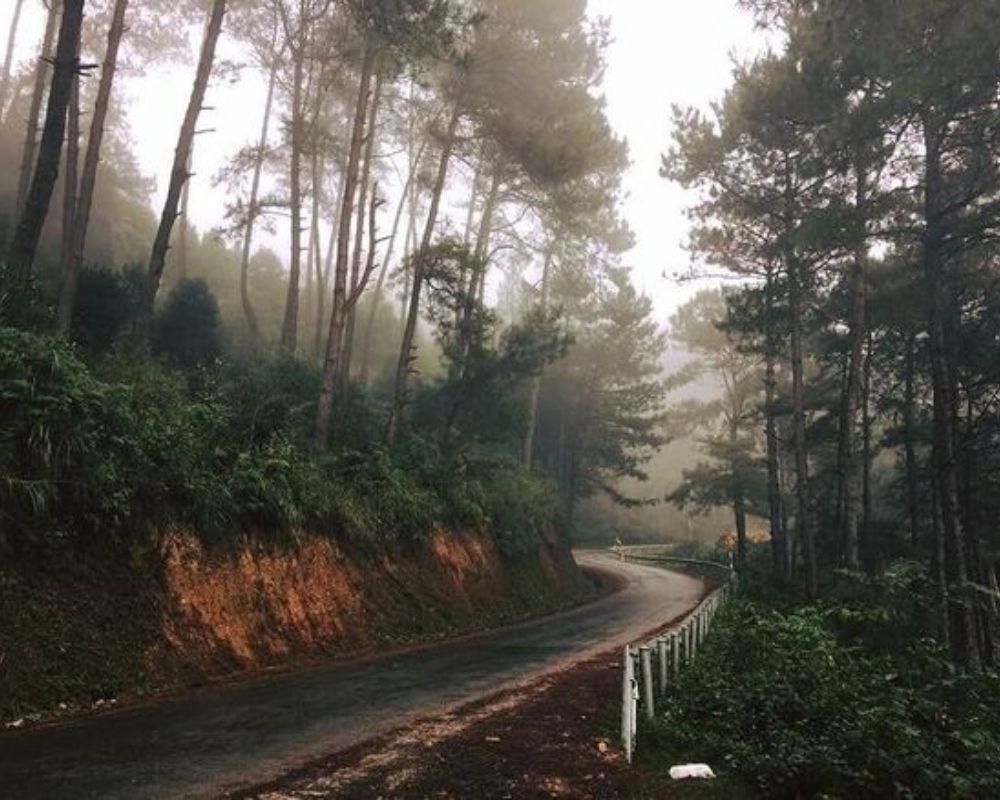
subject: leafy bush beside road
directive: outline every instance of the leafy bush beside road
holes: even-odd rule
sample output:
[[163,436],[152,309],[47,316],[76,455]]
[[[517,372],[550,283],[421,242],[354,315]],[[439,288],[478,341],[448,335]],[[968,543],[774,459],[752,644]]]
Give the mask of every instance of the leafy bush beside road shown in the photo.
[[367,396],[356,394],[338,422],[344,432],[340,448],[322,455],[309,448],[310,421],[320,378],[314,369],[300,362],[211,363],[183,372],[147,359],[116,355],[88,367],[65,342],[12,329],[0,329],[0,503],[3,515],[3,535],[10,544],[136,533],[167,523],[186,524],[207,536],[222,536],[237,530],[279,531],[301,528],[360,540],[405,540],[423,537],[440,526],[489,529],[505,552],[515,554],[531,547],[558,518],[557,503],[547,484],[499,454],[445,454],[433,438],[416,432],[392,453],[372,444],[380,416]]
[[843,575],[838,596],[818,604],[785,609],[752,600],[737,600],[718,617],[706,648],[671,688],[662,708],[666,709],[644,736],[645,757],[655,763],[663,750],[678,751],[754,782],[768,797],[868,797],[979,798],[1000,796],[1000,677],[994,673],[973,674],[956,670],[944,649],[928,638],[913,638],[900,630],[904,597],[919,598],[928,583],[917,565],[903,562],[877,580]]

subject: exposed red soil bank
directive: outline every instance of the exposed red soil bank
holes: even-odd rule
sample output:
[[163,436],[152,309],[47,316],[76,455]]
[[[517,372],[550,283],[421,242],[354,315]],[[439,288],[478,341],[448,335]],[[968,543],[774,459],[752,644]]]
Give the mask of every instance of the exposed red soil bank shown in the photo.
[[379,646],[463,632],[510,621],[577,601],[591,591],[565,547],[549,544],[518,560],[503,559],[487,535],[436,533],[421,545],[364,552],[348,550],[331,539],[302,534],[276,545],[245,538],[236,548],[208,549],[186,531],[169,531],[155,549],[127,552],[111,549],[73,557],[21,559],[0,563],[0,717],[11,719],[36,710],[88,704],[97,699],[185,685],[292,664],[318,657],[361,652]]

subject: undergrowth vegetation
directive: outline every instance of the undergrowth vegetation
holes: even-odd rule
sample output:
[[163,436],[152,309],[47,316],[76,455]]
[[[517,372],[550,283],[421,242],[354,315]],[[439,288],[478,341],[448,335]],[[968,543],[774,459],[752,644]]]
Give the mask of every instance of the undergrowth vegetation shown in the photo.
[[0,452],[2,535],[10,546],[109,535],[136,536],[168,523],[187,525],[210,539],[241,531],[280,533],[302,528],[363,543],[415,540],[441,527],[488,529],[505,553],[513,555],[531,548],[557,519],[558,502],[548,484],[524,471],[514,460],[495,450],[444,450],[436,437],[415,429],[392,452],[377,445],[385,415],[374,398],[356,391],[337,417],[338,446],[323,454],[309,447],[310,427],[321,376],[312,366],[296,360],[210,361],[185,349],[182,370],[169,356],[155,360],[125,352],[110,353],[87,363],[73,346],[46,336],[5,328],[0,330]]
[[661,714],[643,735],[646,758],[655,763],[678,751],[752,782],[768,797],[861,797],[980,798],[1000,796],[1000,681],[996,673],[975,674],[956,669],[946,648],[926,634],[928,620],[913,609],[933,610],[933,584],[920,564],[902,560],[877,578],[842,572],[822,601],[802,606],[768,588],[763,592],[751,581],[746,592],[719,615],[703,652],[669,689]]

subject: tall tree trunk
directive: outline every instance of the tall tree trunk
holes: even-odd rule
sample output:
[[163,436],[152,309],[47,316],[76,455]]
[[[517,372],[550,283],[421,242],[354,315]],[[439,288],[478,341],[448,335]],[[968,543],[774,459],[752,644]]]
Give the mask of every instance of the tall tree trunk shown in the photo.
[[417,168],[428,142],[426,136],[421,144],[415,162],[411,153],[407,178],[402,190],[394,217],[385,255],[382,262],[364,329],[361,371],[359,379],[362,384],[367,384],[370,370],[370,355],[375,323],[381,303],[384,286],[394,251],[404,210],[408,202],[411,187],[416,178]]
[[194,142],[185,167],[188,178],[182,189],[179,209],[178,226],[176,231],[177,243],[175,253],[175,262],[177,281],[181,282],[186,280],[188,276],[188,259],[190,227],[189,222],[189,209],[191,180],[193,175]]
[[[311,324],[310,309],[315,307],[313,301],[316,255],[321,249],[318,230],[319,216],[319,198],[315,192],[308,192],[310,205],[306,252],[304,263],[305,282],[304,289],[301,294],[299,315],[300,327],[304,330],[310,330],[315,327]],[[320,170],[318,150],[311,148],[309,159],[310,185],[315,186],[314,178]]]
[[479,159],[476,164],[471,185],[463,236],[463,242],[466,246],[470,246],[476,208],[478,203],[479,195],[479,186],[481,178],[483,159]]
[[774,268],[769,266],[766,279],[765,364],[764,386],[765,390],[765,424],[767,475],[767,489],[773,565],[778,576],[787,577],[790,569],[788,543],[783,517],[783,504],[780,474],[780,447],[777,426],[777,389],[776,368],[778,357],[778,350],[774,316]]
[[962,501],[969,558],[969,577],[977,584],[974,599],[974,612],[976,616],[979,653],[984,664],[991,665],[993,661],[996,632],[995,603],[988,597],[989,575],[980,545],[980,532],[987,523],[982,514],[978,497],[979,482],[978,451],[976,443],[974,391],[970,386],[965,393],[966,410],[963,430],[965,445],[962,449]]
[[202,108],[207,87],[212,71],[217,43],[221,30],[226,8],[226,0],[214,0],[203,40],[194,82],[187,109],[179,134],[166,198],[150,257],[144,300],[140,320],[144,334],[148,337],[156,295],[160,285],[172,230],[178,216],[178,206],[183,187],[189,179],[188,166],[198,118]]
[[419,245],[417,237],[417,231],[420,195],[417,184],[415,181],[411,188],[407,230],[404,238],[403,283],[403,290],[401,294],[400,318],[401,328],[405,328],[405,321],[409,298],[411,294],[412,269],[411,258],[416,252]]
[[866,278],[866,237],[864,219],[866,196],[865,168],[858,163],[855,169],[856,180],[855,227],[855,252],[850,274],[851,315],[849,325],[850,351],[841,406],[838,447],[838,470],[843,506],[840,516],[840,538],[845,560],[849,567],[857,569],[860,565],[859,528],[861,517],[861,475],[856,438],[856,426],[862,403],[862,374],[866,333],[866,307],[867,303]]
[[[360,179],[356,226],[350,278],[351,294],[357,293],[361,274],[365,227],[365,216],[371,184],[371,178],[379,108],[381,101],[383,82],[382,70],[377,70],[370,106],[363,160],[362,174]],[[343,353],[340,361],[338,383],[341,392],[345,391],[349,382],[356,329],[356,303],[351,303],[347,316]],[[372,191],[372,202],[376,200]]]
[[[252,347],[256,349],[260,340],[259,326],[249,293],[249,269],[255,224],[260,212],[258,205],[261,179],[267,146],[279,61],[275,56],[269,69],[268,87],[257,150],[255,154],[245,229],[241,248],[240,295],[244,321]],[[271,42],[271,52],[274,53],[277,35],[277,20]]]
[[[484,158],[482,156],[477,160],[472,180],[463,234],[463,244],[467,247],[471,245],[475,214],[479,197],[479,186],[482,175]],[[466,282],[468,278],[464,265],[460,278],[460,288],[462,292],[466,292]],[[456,328],[459,324],[461,319],[461,312],[456,309],[455,318]]]
[[[790,525],[790,504],[783,501],[781,505],[781,526],[784,533],[788,557],[788,576],[794,575],[801,565],[801,538],[798,531]],[[782,453],[778,461],[779,479],[779,489],[782,499],[790,494],[794,485],[794,480],[792,460]],[[789,422],[784,426],[778,425],[778,439],[784,441],[792,441],[792,427]]]
[[120,45],[125,29],[125,16],[129,0],[116,0],[109,29],[107,45],[85,153],[73,228],[73,235],[68,257],[63,263],[63,281],[57,315],[58,332],[62,335],[67,335],[70,329],[76,301],[79,274],[82,266],[103,140],[117,65]]
[[46,24],[41,50],[35,67],[32,92],[28,115],[24,145],[23,145],[15,207],[18,216],[22,213],[31,183],[33,169],[35,164],[42,105],[50,69],[50,55],[58,28],[59,14],[56,3],[52,2],[47,13]]
[[498,161],[495,165],[490,187],[485,200],[476,239],[474,268],[469,293],[470,297],[474,294],[481,300],[488,266],[490,242],[493,232],[494,222],[502,185],[502,163]]
[[439,209],[446,182],[448,169],[461,115],[461,101],[456,101],[442,146],[442,151],[420,247],[414,258],[411,293],[396,371],[394,394],[385,436],[386,443],[391,447],[396,442],[402,421],[402,416],[407,397],[408,382],[411,364],[414,358],[414,341],[418,319],[424,268],[423,261],[431,246]]
[[948,648],[951,644],[951,606],[946,564],[946,548],[940,501],[941,493],[939,482],[939,476],[935,474],[932,480],[932,528],[931,570],[935,583],[939,616],[938,620],[939,632],[942,643]]
[[[336,215],[331,222],[331,228],[326,250],[325,258],[321,276],[317,283],[316,323],[314,332],[313,357],[318,361],[322,352],[323,338],[323,331],[327,326],[326,313],[326,296],[333,267],[339,224]],[[342,162],[338,167],[338,181],[335,206],[338,210],[342,207],[346,182],[345,177],[346,168]]]
[[930,324],[929,346],[933,395],[935,464],[938,477],[939,499],[944,541],[945,570],[949,586],[949,611],[952,648],[956,661],[978,671],[980,663],[976,640],[975,620],[968,594],[968,558],[960,508],[958,467],[956,453],[957,398],[954,396],[947,344],[949,293],[955,289],[943,255],[944,239],[943,199],[945,190],[941,169],[941,131],[936,122],[924,120],[925,165],[924,186],[924,266],[925,288],[929,300]]
[[793,275],[789,281],[789,305],[791,316],[792,401],[793,409],[793,445],[795,466],[798,528],[805,563],[807,594],[812,599],[818,595],[818,578],[811,504],[807,442],[804,383],[803,316],[799,267],[794,265],[790,267]]
[[745,572],[747,553],[747,520],[746,499],[742,483],[737,477],[732,486],[733,498],[733,506],[737,545],[736,550],[736,570],[740,573]]
[[[477,232],[472,264],[464,296],[458,328],[460,343],[460,349],[454,368],[460,380],[464,380],[466,372],[466,362],[471,346],[471,326],[477,298],[481,301],[481,284],[486,273],[490,239],[492,234],[493,221],[498,202],[502,179],[501,166],[498,162],[494,167],[490,188],[485,200]],[[456,396],[448,416],[446,430],[450,429],[459,409],[460,397]]]
[[907,337],[904,376],[905,381],[903,414],[905,466],[907,493],[907,511],[909,520],[910,538],[911,545],[915,550],[921,542],[921,533],[919,511],[919,478],[915,444],[916,439],[915,406],[916,401],[915,380],[916,334],[910,333]]
[[874,569],[877,552],[872,539],[873,531],[873,502],[871,480],[872,457],[872,443],[871,389],[873,348],[873,334],[869,327],[866,336],[866,348],[863,371],[861,412],[862,429],[861,470],[861,519],[858,531],[859,547],[862,561],[869,570]]
[[[814,523],[811,505],[805,402],[803,332],[804,326],[803,269],[786,236],[784,257],[788,282],[788,292],[791,332],[792,397],[793,415],[793,447],[795,467],[798,529],[806,571],[806,586],[808,598],[813,599],[818,595],[818,575]],[[786,213],[787,225],[791,228],[794,218],[794,191],[790,160],[786,157],[785,171]]]
[[[69,104],[67,110],[67,125],[65,143],[65,160],[60,262],[63,266],[68,262],[73,241],[78,190],[80,137],[80,75],[79,68],[73,77]],[[79,63],[80,49],[78,45],[75,57]]]
[[[323,290],[323,266],[324,262],[322,240],[320,228],[321,207],[324,200],[323,185],[326,168],[325,159],[320,156],[318,142],[314,142],[310,168],[312,184],[312,210],[310,244],[310,256],[306,268],[310,275],[307,285],[307,295],[311,301],[311,312],[318,315],[320,307],[313,297],[314,290],[317,298]],[[317,326],[317,320],[313,318],[311,328],[306,327],[314,331]]]
[[302,214],[301,163],[303,147],[303,88],[306,51],[302,30],[292,52],[293,64],[293,75],[291,121],[290,186],[291,244],[289,278],[280,341],[281,350],[287,354],[294,354],[297,343],[299,309],[302,245]]
[[343,197],[338,220],[338,231],[333,300],[325,353],[323,379],[314,429],[314,446],[319,450],[325,449],[329,438],[330,419],[337,386],[347,317],[348,262],[355,194],[359,178],[361,156],[375,56],[375,46],[369,40],[366,44],[362,65],[344,183]]
[[3,123],[7,101],[10,90],[12,62],[24,0],[15,0],[14,11],[9,30],[2,73],[0,77],[0,124]]
[[[542,375],[538,375],[533,378],[531,385],[528,404],[528,418],[522,450],[522,464],[527,469],[531,469],[534,453],[534,445],[538,416],[538,409],[541,391]],[[548,308],[548,288],[551,265],[553,257],[551,243],[545,252],[541,282],[540,306],[544,313]]]
[[25,283],[29,282],[42,228],[46,218],[57,178],[66,125],[67,108],[70,101],[74,76],[78,73],[79,61],[77,57],[82,27],[84,0],[64,0],[51,88],[49,93],[45,121],[36,164],[27,197],[9,251],[8,264],[19,281]]

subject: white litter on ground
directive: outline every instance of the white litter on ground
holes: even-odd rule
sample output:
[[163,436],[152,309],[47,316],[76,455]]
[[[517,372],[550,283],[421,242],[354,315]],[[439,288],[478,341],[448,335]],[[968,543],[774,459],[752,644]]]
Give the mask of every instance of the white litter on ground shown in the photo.
[[669,772],[671,779],[675,780],[694,779],[708,779],[716,777],[711,768],[706,764],[688,764],[674,766],[670,768]]

